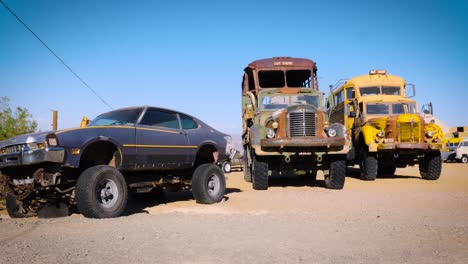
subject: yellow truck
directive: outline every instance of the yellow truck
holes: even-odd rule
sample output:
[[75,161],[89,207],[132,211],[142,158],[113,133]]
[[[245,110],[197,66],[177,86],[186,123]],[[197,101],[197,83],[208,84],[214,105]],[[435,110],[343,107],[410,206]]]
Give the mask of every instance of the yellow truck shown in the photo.
[[415,86],[407,83],[400,77],[388,74],[385,70],[371,70],[368,74],[341,81],[334,87],[330,87],[330,93],[327,99],[327,107],[330,122],[337,122],[345,125],[353,144],[351,150],[347,156],[347,165],[359,164],[361,177],[365,180],[375,180],[377,176],[390,176],[394,174],[397,167],[403,168],[409,165],[419,165],[419,170],[422,178],[428,180],[437,180],[441,173],[441,150],[445,148],[444,138],[441,128],[434,124],[426,124],[423,117],[417,110],[417,102],[409,98],[415,95]]

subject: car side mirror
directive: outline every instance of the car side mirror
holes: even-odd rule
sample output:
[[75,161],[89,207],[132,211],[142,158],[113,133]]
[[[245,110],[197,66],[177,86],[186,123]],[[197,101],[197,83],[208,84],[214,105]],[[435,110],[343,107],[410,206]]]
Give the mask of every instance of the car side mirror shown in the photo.
[[356,112],[355,111],[351,111],[351,113],[350,111],[348,117],[353,118],[357,117],[356,116]]

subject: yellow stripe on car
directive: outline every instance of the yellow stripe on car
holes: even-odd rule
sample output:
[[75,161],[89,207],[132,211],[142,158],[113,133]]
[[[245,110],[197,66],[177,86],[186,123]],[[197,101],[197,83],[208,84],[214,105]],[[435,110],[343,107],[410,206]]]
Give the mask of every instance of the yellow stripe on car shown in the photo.
[[173,131],[160,129],[152,128],[146,128],[130,126],[89,126],[91,127],[76,128],[66,129],[55,132],[55,134],[59,134],[62,133],[76,130],[89,129],[97,129],[102,128],[109,129],[113,128],[124,129],[131,129],[144,130],[160,132],[167,133],[175,134],[179,134],[181,132],[177,131]]
[[175,145],[147,145],[129,144],[125,144],[122,146],[126,147],[130,147],[145,148],[198,148],[197,146],[193,146]]

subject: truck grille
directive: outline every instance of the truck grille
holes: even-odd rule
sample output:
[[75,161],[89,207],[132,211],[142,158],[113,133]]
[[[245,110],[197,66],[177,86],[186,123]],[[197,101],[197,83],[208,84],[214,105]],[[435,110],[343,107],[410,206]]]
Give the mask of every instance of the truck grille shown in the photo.
[[420,132],[420,126],[419,122],[400,122],[399,124],[398,122],[399,130],[399,134],[400,142],[419,142],[421,133]]
[[312,136],[316,136],[316,113],[312,112],[294,112],[289,114],[289,126],[288,137],[293,137]]

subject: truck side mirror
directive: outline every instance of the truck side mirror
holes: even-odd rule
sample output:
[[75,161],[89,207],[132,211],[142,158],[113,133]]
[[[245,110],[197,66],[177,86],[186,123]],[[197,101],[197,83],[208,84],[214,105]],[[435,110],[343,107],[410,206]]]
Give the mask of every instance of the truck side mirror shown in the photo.
[[410,98],[415,96],[416,94],[415,85],[413,84],[406,84],[406,97]]
[[346,104],[346,110],[345,108],[348,117],[353,118],[355,118],[357,115],[357,106],[355,101],[353,100],[350,101],[350,102]]

